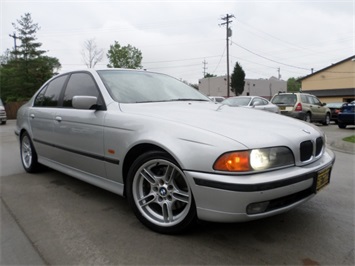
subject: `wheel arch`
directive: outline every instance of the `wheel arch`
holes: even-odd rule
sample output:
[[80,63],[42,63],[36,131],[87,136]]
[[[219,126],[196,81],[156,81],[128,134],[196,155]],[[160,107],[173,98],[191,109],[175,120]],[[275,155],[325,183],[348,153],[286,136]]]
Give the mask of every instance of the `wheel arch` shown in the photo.
[[24,128],[22,128],[19,133],[19,137],[21,140],[21,136],[22,137],[24,133],[26,133],[30,136],[29,132],[27,132],[29,131]]
[[307,111],[306,111],[305,115],[304,120],[307,121],[307,116],[309,116],[310,120],[310,122],[312,122],[313,116],[311,111],[309,110]]
[[[140,143],[130,149],[127,153],[124,159],[122,169],[122,171],[123,181],[125,185],[128,175],[129,170],[136,158],[140,155],[147,152],[154,151],[161,151],[167,153],[173,159],[175,158],[166,150],[161,147],[154,144],[146,143]],[[124,186],[124,191],[123,193],[125,197],[126,195],[126,186]]]

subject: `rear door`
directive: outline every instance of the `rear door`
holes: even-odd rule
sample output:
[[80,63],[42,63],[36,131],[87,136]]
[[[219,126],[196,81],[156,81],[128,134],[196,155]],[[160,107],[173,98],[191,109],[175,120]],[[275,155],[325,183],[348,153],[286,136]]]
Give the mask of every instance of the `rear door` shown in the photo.
[[312,120],[316,120],[319,121],[324,119],[325,115],[326,108],[323,106],[319,99],[314,96],[310,95],[306,96],[308,97],[310,103],[310,107],[312,114],[313,117]]
[[54,143],[56,143],[56,140],[53,135],[54,122],[54,118],[56,111],[58,107],[58,102],[63,88],[67,80],[68,75],[64,75],[56,78],[50,81],[40,92],[35,99],[34,104],[29,110],[29,122],[31,127],[31,131],[33,142],[38,153],[39,157],[44,157],[49,159],[53,159],[55,155]]

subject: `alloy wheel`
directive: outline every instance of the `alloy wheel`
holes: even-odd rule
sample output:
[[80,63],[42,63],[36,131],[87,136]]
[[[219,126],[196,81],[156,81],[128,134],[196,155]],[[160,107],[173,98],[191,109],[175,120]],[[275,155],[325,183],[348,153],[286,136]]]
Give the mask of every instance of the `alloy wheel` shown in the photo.
[[156,225],[164,227],[177,225],[183,221],[189,213],[192,202],[192,195],[183,173],[175,164],[169,161],[161,159],[154,159],[146,162],[136,171],[133,181],[132,188],[132,192],[134,200],[139,211],[147,220]]

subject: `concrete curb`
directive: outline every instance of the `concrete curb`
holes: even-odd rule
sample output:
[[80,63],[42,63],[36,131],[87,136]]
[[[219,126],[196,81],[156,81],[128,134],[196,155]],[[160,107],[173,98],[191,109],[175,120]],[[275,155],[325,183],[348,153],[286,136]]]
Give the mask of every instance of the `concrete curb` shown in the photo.
[[342,152],[351,154],[355,154],[355,144],[350,142],[344,141],[340,139],[341,140],[336,140],[329,143],[328,144],[329,147],[334,150]]

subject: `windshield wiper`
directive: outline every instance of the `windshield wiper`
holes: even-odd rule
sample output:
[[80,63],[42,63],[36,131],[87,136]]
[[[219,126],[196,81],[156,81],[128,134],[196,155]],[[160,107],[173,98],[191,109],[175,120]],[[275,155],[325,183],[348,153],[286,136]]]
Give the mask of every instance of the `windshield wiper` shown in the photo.
[[161,100],[150,100],[140,101],[136,101],[136,103],[146,103],[159,102],[163,102],[180,101],[209,101],[204,99],[200,99],[184,98],[177,98],[179,99],[175,99]]
[[199,99],[187,98],[180,98],[176,99],[172,99],[168,101],[209,101],[204,99]]

